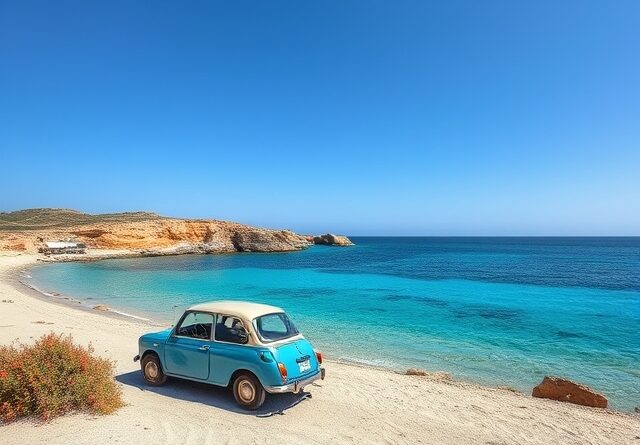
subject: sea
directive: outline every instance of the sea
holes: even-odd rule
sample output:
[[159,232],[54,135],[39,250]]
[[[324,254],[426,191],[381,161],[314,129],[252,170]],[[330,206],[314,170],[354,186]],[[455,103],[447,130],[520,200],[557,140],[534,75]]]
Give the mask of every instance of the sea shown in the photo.
[[[56,263],[37,266],[28,272],[28,283],[45,292],[72,296],[87,305],[105,304],[116,311],[170,325],[190,304],[219,299],[242,300],[271,304],[284,308],[302,333],[329,358],[403,371],[410,367],[449,372],[455,378],[491,386],[507,386],[527,393],[547,375],[561,376],[585,384],[608,396],[612,408],[629,411],[640,404],[640,238],[581,238],[353,237],[354,247],[315,246],[300,252],[195,255],[107,260],[84,263]],[[132,352],[138,339],[132,338]]]

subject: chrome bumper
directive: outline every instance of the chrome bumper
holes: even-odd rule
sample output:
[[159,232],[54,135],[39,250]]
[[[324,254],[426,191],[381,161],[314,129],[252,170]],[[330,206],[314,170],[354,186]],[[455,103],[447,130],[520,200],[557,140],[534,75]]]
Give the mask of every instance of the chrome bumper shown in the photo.
[[325,369],[320,367],[320,372],[313,375],[302,380],[291,383],[286,385],[278,386],[273,386],[265,387],[265,390],[270,393],[285,393],[290,392],[297,393],[302,391],[305,386],[309,385],[315,381],[320,379],[324,381],[325,375]]

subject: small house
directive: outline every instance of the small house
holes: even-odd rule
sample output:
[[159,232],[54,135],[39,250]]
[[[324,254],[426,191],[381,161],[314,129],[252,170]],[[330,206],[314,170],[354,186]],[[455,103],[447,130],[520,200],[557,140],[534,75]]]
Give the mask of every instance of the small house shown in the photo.
[[86,245],[82,243],[78,242],[70,241],[45,241],[44,246],[39,249],[39,252],[46,254],[44,255],[59,254],[85,254]]

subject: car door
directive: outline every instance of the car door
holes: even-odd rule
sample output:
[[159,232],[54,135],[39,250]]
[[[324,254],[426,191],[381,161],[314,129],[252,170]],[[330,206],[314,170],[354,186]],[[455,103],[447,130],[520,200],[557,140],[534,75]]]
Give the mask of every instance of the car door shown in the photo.
[[237,317],[221,314],[217,314],[216,322],[214,330],[214,341],[212,344],[210,354],[212,365],[210,379],[211,382],[219,385],[226,385],[234,371],[238,369],[250,369],[257,356],[253,348],[247,346],[248,340],[247,331],[242,320]]
[[211,346],[212,331],[215,319],[213,314],[202,312],[190,311],[184,315],[168,339],[165,348],[165,367],[168,374],[202,380],[208,380],[210,371],[209,350]]

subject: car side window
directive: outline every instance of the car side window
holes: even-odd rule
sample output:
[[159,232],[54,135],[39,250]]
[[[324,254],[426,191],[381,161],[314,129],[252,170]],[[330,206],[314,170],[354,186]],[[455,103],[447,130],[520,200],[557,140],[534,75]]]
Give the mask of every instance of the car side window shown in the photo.
[[248,334],[241,319],[236,317],[220,314],[217,318],[217,322],[215,326],[214,339],[218,341],[241,344],[246,344],[248,341]]
[[176,328],[175,335],[185,337],[187,337],[205,340],[210,340],[211,336],[214,318],[212,314],[196,312],[189,312],[183,319],[179,326]]

